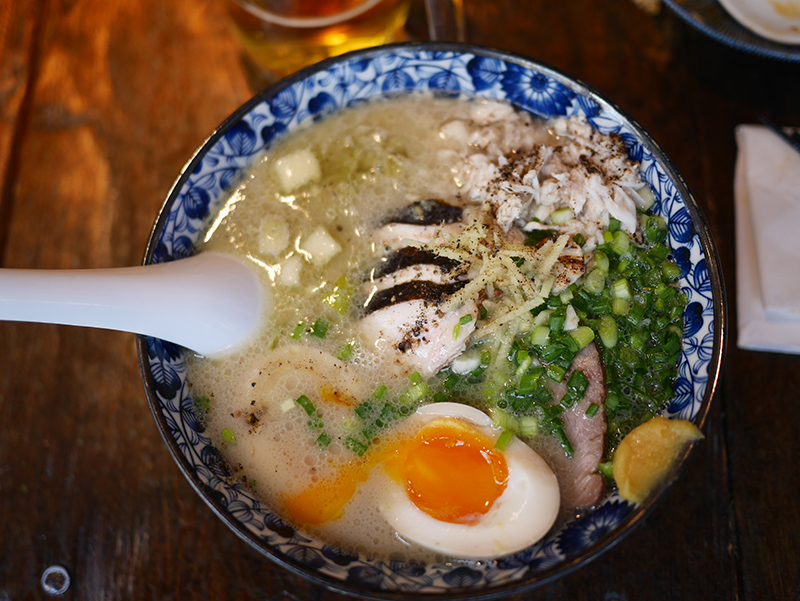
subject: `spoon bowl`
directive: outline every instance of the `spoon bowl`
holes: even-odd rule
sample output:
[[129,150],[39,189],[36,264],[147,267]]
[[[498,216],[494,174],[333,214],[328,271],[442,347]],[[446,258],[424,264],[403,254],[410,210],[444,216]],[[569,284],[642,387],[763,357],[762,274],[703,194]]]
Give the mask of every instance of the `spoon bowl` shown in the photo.
[[270,292],[261,283],[255,271],[239,259],[219,253],[204,253],[172,262],[112,269],[52,270],[0,269],[0,320],[83,326],[123,331],[156,337],[182,346],[203,355],[215,354],[234,347],[255,333],[271,304]]

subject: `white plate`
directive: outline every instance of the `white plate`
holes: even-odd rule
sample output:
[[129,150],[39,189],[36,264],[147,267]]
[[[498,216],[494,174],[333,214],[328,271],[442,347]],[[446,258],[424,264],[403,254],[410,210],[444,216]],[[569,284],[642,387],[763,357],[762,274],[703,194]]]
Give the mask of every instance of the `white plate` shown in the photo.
[[724,9],[741,24],[762,37],[784,44],[800,44],[800,0],[718,0]]

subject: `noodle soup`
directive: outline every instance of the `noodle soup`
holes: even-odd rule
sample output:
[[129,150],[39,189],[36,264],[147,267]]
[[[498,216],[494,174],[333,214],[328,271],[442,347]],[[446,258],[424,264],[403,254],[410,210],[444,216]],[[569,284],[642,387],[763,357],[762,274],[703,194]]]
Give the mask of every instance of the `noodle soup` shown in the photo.
[[[253,164],[229,196],[198,250],[232,253],[257,265],[276,302],[266,328],[251,345],[225,357],[189,359],[189,379],[208,432],[231,466],[233,478],[249,486],[288,521],[336,547],[385,560],[489,559],[528,548],[557,524],[598,503],[608,489],[603,470],[619,440],[636,425],[658,411],[669,397],[680,347],[680,325],[685,299],[671,282],[677,277],[664,251],[665,221],[645,214],[653,197],[618,138],[599,135],[578,118],[540,122],[502,102],[419,94],[368,102],[325,118],[282,139]],[[618,369],[620,328],[637,318],[630,373]],[[622,261],[644,265],[636,279],[619,276]]]

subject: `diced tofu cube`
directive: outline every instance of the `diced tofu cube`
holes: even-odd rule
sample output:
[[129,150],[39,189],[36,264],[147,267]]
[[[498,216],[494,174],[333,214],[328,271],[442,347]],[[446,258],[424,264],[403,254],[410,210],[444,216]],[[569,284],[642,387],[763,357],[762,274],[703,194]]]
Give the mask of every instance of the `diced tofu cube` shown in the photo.
[[279,274],[277,277],[277,283],[284,286],[290,287],[298,285],[300,282],[300,276],[302,268],[302,257],[298,254],[294,254],[289,257],[281,264]]
[[317,266],[321,267],[328,263],[335,255],[339,253],[342,249],[338,242],[331,236],[323,226],[319,226],[316,230],[302,240],[300,244],[300,249],[309,255],[312,263]]
[[284,192],[288,193],[308,183],[316,180],[320,177],[321,173],[319,162],[311,151],[307,149],[303,149],[276,160],[274,166]]
[[287,222],[283,219],[279,217],[268,217],[262,220],[259,235],[259,249],[262,254],[275,255],[285,250],[289,244],[289,231]]

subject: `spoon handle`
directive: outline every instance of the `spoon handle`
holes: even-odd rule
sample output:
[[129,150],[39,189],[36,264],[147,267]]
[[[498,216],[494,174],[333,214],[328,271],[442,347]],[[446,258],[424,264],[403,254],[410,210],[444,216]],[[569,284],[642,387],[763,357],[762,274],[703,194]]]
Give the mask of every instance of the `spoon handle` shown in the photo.
[[55,270],[0,269],[0,320],[84,326],[143,334],[167,340],[203,354],[210,354],[226,349],[256,330],[264,307],[265,291],[253,269],[233,257],[216,253],[204,253],[184,259],[161,264],[107,269]]

